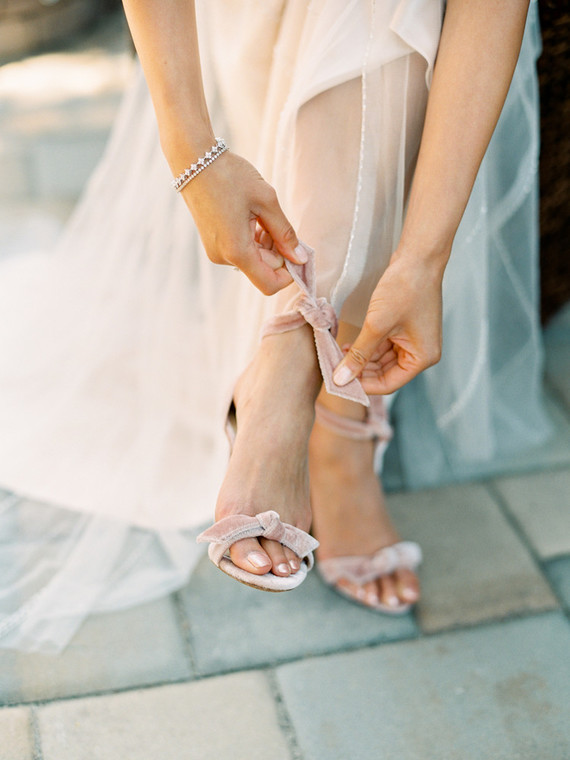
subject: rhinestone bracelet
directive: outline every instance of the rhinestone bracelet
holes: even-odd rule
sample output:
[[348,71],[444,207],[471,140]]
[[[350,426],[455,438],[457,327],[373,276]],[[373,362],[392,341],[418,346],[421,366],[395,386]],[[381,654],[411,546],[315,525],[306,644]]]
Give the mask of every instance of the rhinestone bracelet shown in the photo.
[[217,138],[215,144],[200,158],[188,168],[172,180],[172,185],[177,192],[179,192],[186,187],[187,184],[212,163],[224,152],[229,149],[223,138]]

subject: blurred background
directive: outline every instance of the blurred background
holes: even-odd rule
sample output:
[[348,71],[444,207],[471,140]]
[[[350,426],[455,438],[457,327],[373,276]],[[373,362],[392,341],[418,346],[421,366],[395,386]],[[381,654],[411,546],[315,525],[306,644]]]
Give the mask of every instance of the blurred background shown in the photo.
[[64,222],[101,155],[124,90],[134,67],[134,55],[120,0],[0,0],[0,189],[0,213],[4,218],[31,212],[45,212]]
[[[21,213],[23,208],[44,209],[64,221],[102,153],[122,93],[133,69],[133,49],[124,19],[120,0],[0,0],[0,204],[3,215]],[[542,316],[545,323],[570,300],[570,35],[570,3],[566,0],[543,0],[539,3],[544,49],[539,64],[542,115],[541,190],[541,238]]]

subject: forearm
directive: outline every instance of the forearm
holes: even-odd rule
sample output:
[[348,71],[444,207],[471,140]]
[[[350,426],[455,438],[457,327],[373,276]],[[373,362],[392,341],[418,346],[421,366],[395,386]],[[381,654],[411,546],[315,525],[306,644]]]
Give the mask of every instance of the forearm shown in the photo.
[[196,24],[194,0],[123,0],[126,15],[133,38],[147,81],[158,121],[161,143],[174,175],[183,170],[187,162],[203,154],[215,142],[203,90]]
[[501,111],[510,83],[520,49],[528,6],[528,0],[449,0],[448,4],[429,98],[423,135],[398,254],[424,258],[442,271],[450,254],[452,242],[469,198],[477,172]]

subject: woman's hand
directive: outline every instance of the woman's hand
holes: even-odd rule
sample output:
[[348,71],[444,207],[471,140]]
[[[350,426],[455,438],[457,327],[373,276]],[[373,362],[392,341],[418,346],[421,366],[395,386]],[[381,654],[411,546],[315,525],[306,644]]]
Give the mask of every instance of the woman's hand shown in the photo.
[[284,264],[284,258],[301,264],[306,262],[306,253],[298,246],[299,242],[292,226],[281,209],[274,190],[247,160],[227,151],[197,177],[181,192],[196,223],[208,257],[214,263],[231,265],[240,269],[263,294],[270,295],[291,283],[292,279]]
[[441,282],[454,237],[469,197],[480,164],[505,100],[521,44],[529,0],[507,0],[491,4],[483,0],[448,0],[427,109],[421,144],[398,250],[374,292],[362,330],[333,377],[338,385],[345,385],[353,376],[361,376],[364,388],[370,394],[385,394],[397,390],[420,372],[438,361],[441,353]]
[[341,387],[355,377],[359,377],[367,394],[388,394],[397,390],[426,368],[438,362],[441,354],[442,331],[441,327],[442,313],[441,291],[443,267],[428,266],[425,262],[393,256],[389,266],[378,283],[372,296],[362,330],[335,371],[334,382]]

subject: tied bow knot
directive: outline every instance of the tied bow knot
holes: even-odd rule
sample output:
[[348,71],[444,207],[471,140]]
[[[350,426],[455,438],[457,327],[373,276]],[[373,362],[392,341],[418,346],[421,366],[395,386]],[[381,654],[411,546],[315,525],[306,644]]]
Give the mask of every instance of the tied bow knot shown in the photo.
[[316,330],[329,330],[334,338],[338,331],[338,322],[335,311],[331,304],[324,297],[312,298],[306,294],[301,294],[295,307],[307,322]]
[[270,510],[258,514],[256,517],[263,532],[262,534],[265,538],[281,543],[285,536],[285,526],[281,521],[277,512]]
[[301,243],[308,257],[307,263],[300,265],[285,259],[285,265],[301,292],[295,301],[290,312],[278,315],[266,322],[262,331],[262,336],[279,333],[298,328],[306,322],[313,328],[318,361],[326,390],[330,394],[360,403],[367,408],[371,404],[358,379],[354,379],[344,386],[337,386],[333,380],[333,372],[343,358],[343,354],[335,339],[338,326],[336,314],[332,305],[327,302],[326,298],[316,296],[315,252],[306,245]]

